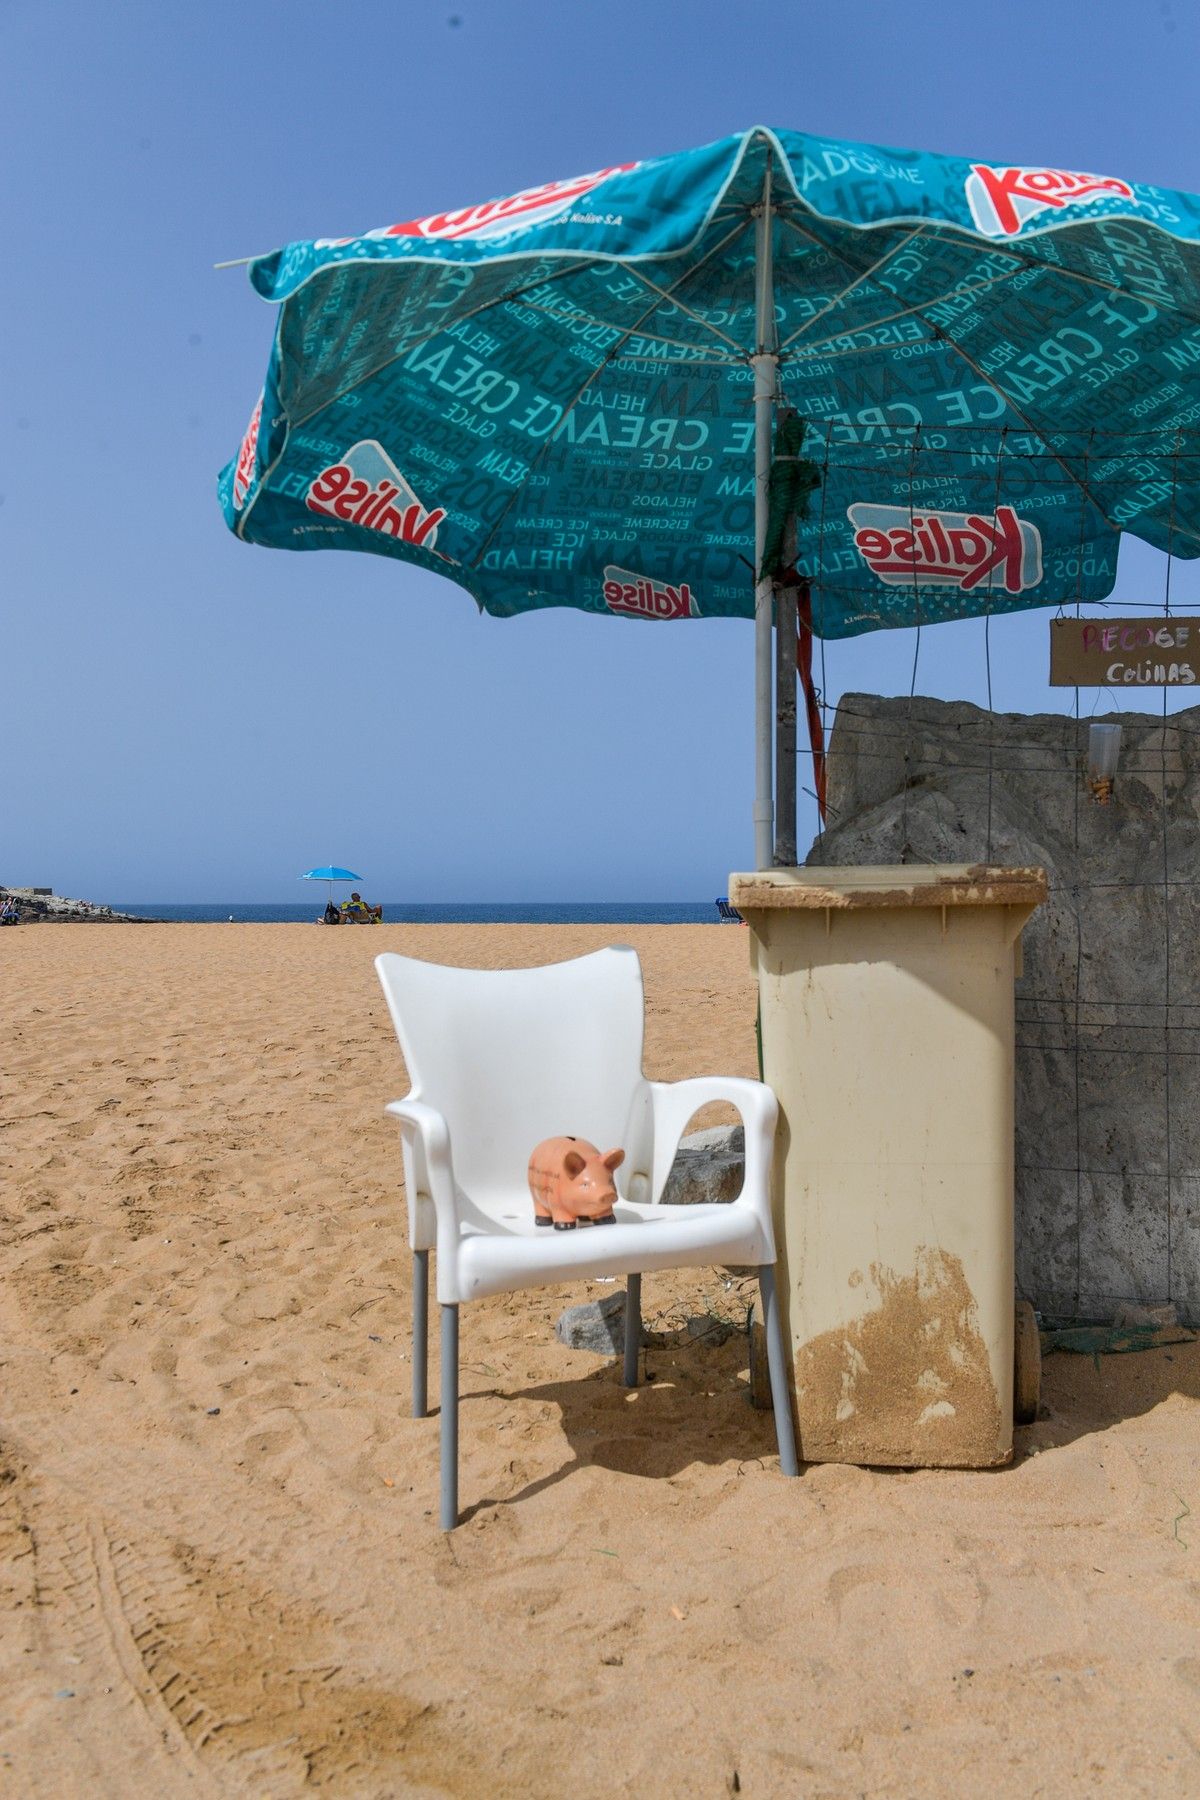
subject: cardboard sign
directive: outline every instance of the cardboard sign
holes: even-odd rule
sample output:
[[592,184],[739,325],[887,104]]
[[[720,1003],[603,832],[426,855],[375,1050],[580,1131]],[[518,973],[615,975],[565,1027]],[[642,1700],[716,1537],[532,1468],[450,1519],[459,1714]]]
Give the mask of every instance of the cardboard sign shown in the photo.
[[1200,681],[1200,618],[1175,616],[1131,618],[1064,618],[1050,621],[1050,685],[1132,687],[1199,685]]

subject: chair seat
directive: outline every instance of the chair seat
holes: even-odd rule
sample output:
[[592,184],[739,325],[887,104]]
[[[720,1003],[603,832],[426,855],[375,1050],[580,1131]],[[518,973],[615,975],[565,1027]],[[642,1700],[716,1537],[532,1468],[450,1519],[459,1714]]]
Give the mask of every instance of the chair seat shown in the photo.
[[[459,1319],[461,1303],[497,1294],[603,1276],[625,1277],[623,1383],[631,1389],[639,1384],[642,1273],[673,1268],[739,1265],[757,1268],[781,1468],[789,1476],[798,1470],[776,1286],[769,1180],[778,1103],[762,1082],[710,1075],[674,1083],[650,1082],[642,1072],[644,996],[636,952],[616,945],[564,963],[523,970],[473,970],[433,965],[385,952],[375,962],[412,1083],[408,1096],[387,1106],[400,1123],[413,1255],[413,1414],[424,1418],[428,1409],[427,1337],[430,1251],[435,1251],[441,1338],[441,1525],[449,1531],[458,1523]],[[574,1120],[578,1140],[622,1148],[623,1183],[639,1199],[615,1201],[613,1222],[558,1230],[537,1224],[530,1190],[522,1178],[532,1146],[563,1127]],[[660,1200],[680,1140],[694,1114],[716,1101],[733,1105],[742,1117],[746,1151],[742,1191],[733,1202],[664,1207]]]
[[464,1296],[475,1298],[537,1284],[725,1262],[759,1265],[772,1259],[754,1211],[735,1202],[668,1207],[617,1200],[614,1225],[582,1225],[568,1232],[535,1226],[528,1194],[515,1193],[475,1199],[460,1193],[459,1273]]

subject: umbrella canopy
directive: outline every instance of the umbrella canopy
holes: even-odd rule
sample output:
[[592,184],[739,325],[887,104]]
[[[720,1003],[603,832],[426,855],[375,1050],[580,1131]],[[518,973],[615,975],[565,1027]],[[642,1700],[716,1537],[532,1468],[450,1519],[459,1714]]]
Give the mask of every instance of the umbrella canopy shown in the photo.
[[1200,411],[1191,376],[1200,363],[1200,199],[1109,176],[945,158],[758,128],[702,149],[553,182],[507,198],[336,239],[297,243],[250,263],[253,286],[280,309],[266,383],[240,449],[218,483],[228,524],[243,539],[280,548],[362,548],[443,572],[499,617],[552,605],[653,622],[728,615],[755,617],[756,857],[772,861],[770,489],[772,420],[781,403],[789,415],[785,456],[812,464],[804,479],[773,486],[820,498],[798,509],[792,570],[807,586],[813,632],[828,637],[1107,596],[1123,529],[1184,557],[1200,554],[1200,471],[1185,434]]
[[362,548],[442,571],[498,616],[556,604],[651,621],[754,614],[755,501],[765,482],[761,402],[794,408],[821,485],[799,526],[796,569],[811,582],[814,630],[828,636],[1105,596],[1111,590],[1121,529],[1185,557],[1200,553],[1198,466],[1182,435],[1200,412],[1200,199],[1105,176],[976,162],[756,129],[699,150],[611,168],[502,199],[345,238],[292,244],[251,264],[253,286],[281,309],[265,389],[239,454],[219,478],[226,520],[243,539],[280,548]]
[[362,880],[361,876],[351,871],[337,866],[330,865],[311,869],[303,874],[300,879],[321,880],[328,884],[329,898],[328,905],[333,906],[333,884],[338,883],[348,883]]

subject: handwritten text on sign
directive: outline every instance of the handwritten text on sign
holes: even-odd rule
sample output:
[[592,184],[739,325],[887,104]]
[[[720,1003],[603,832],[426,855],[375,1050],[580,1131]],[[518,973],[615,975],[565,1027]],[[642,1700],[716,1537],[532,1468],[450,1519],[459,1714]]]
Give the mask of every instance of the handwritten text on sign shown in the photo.
[[1175,686],[1200,684],[1200,617],[1161,617],[1136,619],[1110,618],[1101,619],[1075,618],[1051,620],[1051,657],[1050,686]]

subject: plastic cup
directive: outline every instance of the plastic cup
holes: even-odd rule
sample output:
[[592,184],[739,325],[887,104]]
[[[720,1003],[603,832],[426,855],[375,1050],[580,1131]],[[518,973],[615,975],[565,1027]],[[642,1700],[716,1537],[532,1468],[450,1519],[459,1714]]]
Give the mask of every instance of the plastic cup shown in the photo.
[[1088,783],[1093,798],[1099,805],[1108,805],[1111,801],[1121,742],[1122,728],[1118,723],[1093,723],[1089,729],[1088,754]]

